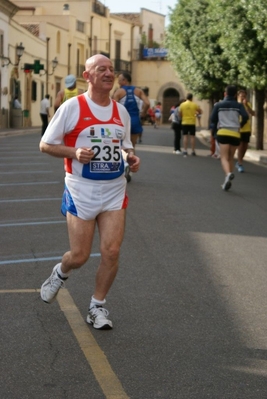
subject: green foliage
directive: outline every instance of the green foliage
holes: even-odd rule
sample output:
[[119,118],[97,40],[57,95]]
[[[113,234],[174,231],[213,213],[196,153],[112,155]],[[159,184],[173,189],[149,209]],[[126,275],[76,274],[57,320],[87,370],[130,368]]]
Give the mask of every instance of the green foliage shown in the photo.
[[230,65],[238,71],[237,82],[241,85],[255,89],[261,89],[265,87],[267,82],[267,48],[260,28],[265,22],[261,18],[261,24],[255,23],[256,19],[259,15],[254,13],[251,8],[253,1],[245,0],[210,0],[210,14],[213,19],[219,15],[224,15],[221,20],[220,27],[222,34],[220,38],[219,43],[222,48],[225,55],[229,61]]
[[169,50],[169,57],[175,69],[186,86],[201,98],[216,97],[216,92],[222,92],[226,84],[233,83],[255,89],[261,89],[267,86],[267,37],[266,33],[267,23],[267,13],[266,0],[181,0],[170,13],[170,23],[167,33],[166,45]]

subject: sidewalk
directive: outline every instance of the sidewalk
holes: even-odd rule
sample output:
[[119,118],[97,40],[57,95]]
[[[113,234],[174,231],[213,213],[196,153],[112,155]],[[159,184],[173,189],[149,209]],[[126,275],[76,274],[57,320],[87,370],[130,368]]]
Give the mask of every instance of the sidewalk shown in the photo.
[[[251,136],[250,142],[249,144],[249,148],[247,151],[244,159],[247,161],[251,161],[261,163],[259,164],[267,165],[267,141],[264,142],[264,150],[256,150],[255,148],[256,144],[255,143],[256,139],[255,136]],[[202,129],[203,130],[201,130],[197,132],[197,136],[202,142],[204,144],[208,146],[210,145],[210,132],[211,131]]]
[[12,128],[0,129],[0,139],[1,137],[10,136],[21,135],[33,133],[39,133],[41,138],[41,126],[39,127],[30,127],[16,128]]

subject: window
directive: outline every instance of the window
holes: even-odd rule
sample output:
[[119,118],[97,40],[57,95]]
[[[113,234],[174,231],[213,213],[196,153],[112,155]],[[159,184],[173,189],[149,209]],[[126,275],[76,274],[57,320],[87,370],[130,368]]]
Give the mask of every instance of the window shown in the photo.
[[4,36],[2,31],[0,31],[0,55],[3,56],[4,56]]
[[32,81],[32,86],[31,95],[31,99],[32,101],[36,101],[37,99],[37,83],[34,81]]
[[77,20],[76,23],[76,30],[80,32],[84,33],[84,22]]
[[57,33],[56,40],[56,51],[59,55],[60,52],[61,38],[59,30]]
[[152,24],[149,24],[148,35],[148,47],[153,47],[153,28]]

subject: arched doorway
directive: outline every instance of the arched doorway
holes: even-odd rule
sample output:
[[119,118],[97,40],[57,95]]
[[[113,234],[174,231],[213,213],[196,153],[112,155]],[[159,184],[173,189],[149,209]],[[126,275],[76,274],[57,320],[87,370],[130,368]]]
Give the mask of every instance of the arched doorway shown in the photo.
[[168,123],[168,121],[170,114],[170,110],[172,106],[176,104],[179,100],[180,99],[180,95],[178,91],[176,89],[172,88],[169,88],[165,90],[163,94],[163,101],[162,118],[162,122],[164,123]]

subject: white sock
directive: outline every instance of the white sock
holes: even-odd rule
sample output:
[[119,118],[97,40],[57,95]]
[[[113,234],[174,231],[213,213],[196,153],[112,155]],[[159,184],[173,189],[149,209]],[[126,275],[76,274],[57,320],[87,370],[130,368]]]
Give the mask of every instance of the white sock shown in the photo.
[[56,268],[58,274],[60,274],[58,275],[64,279],[67,279],[69,276],[71,272],[65,273],[62,272],[61,267],[62,264],[60,262],[57,266],[57,270]]
[[93,306],[97,305],[101,306],[105,304],[106,303],[106,299],[102,300],[103,301],[95,299],[93,295],[91,298],[91,300],[89,308],[90,310]]

